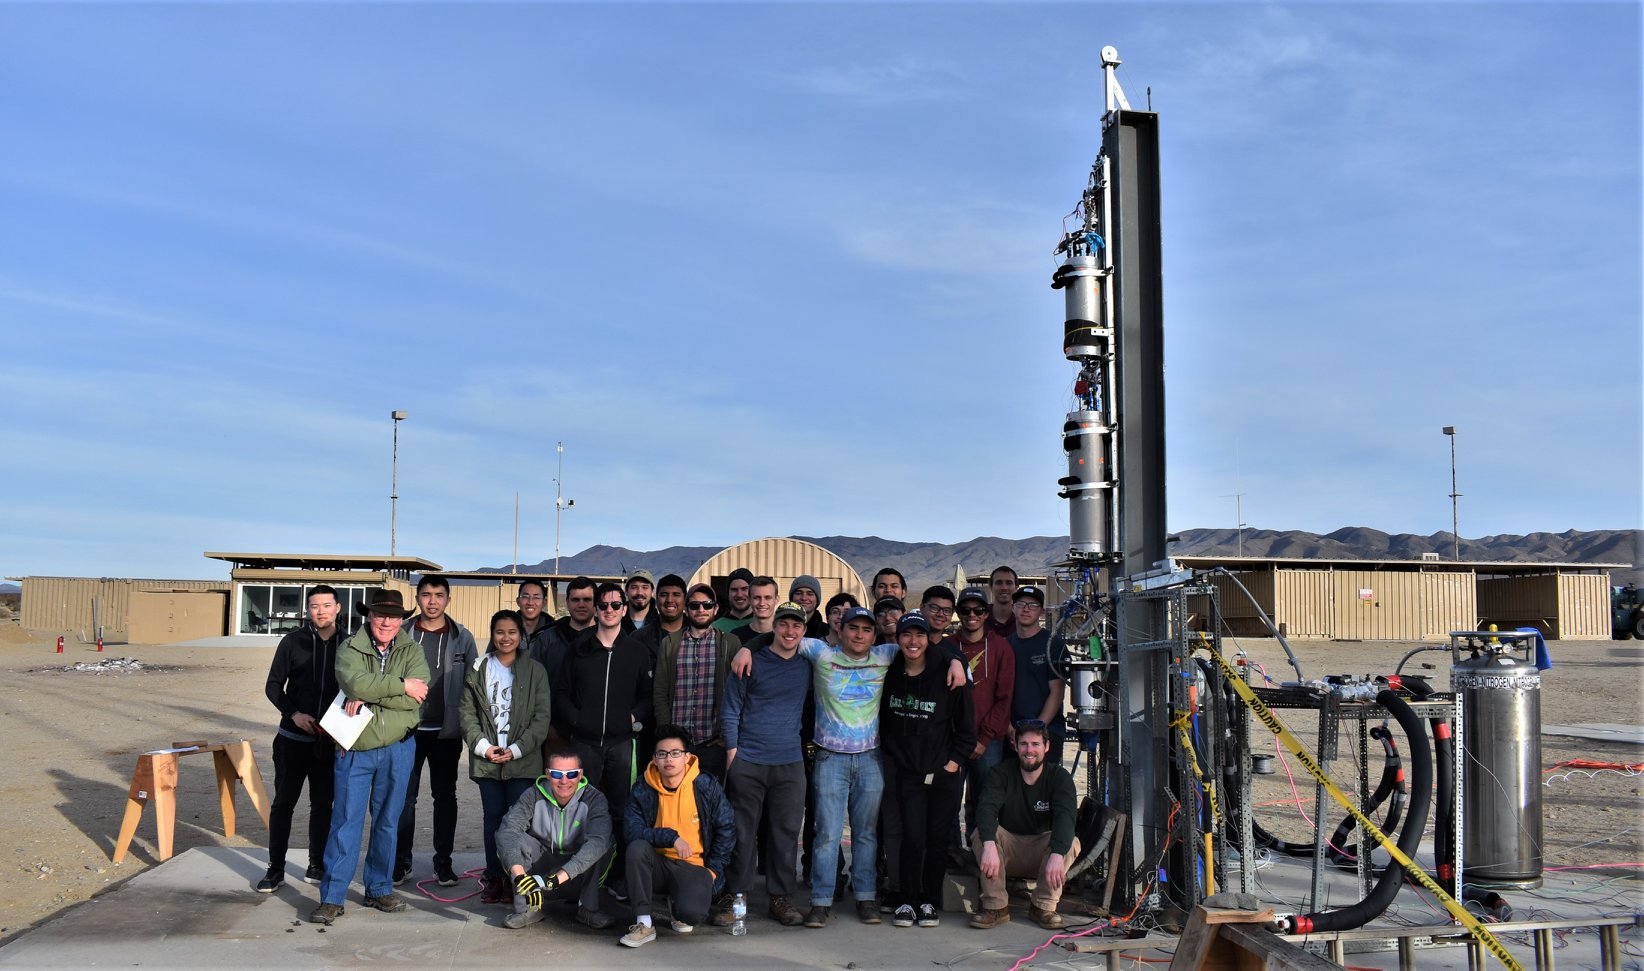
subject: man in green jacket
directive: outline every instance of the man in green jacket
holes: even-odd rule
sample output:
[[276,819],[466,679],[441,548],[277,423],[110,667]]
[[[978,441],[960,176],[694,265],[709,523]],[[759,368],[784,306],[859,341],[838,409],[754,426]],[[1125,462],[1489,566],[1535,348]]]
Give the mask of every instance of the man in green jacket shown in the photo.
[[978,827],[970,834],[981,877],[981,909],[969,919],[972,927],[988,930],[1010,920],[1005,878],[1012,876],[1034,878],[1038,882],[1031,898],[1030,918],[1042,928],[1056,930],[1065,923],[1057,910],[1068,870],[1081,851],[1075,832],[1077,791],[1068,770],[1047,764],[1048,730],[1042,720],[1019,721],[1014,725],[1016,761],[1004,761],[990,769],[980,797],[977,815]]
[[428,690],[429,669],[422,649],[402,628],[408,614],[398,590],[378,590],[359,609],[368,621],[337,649],[336,670],[339,691],[346,700],[345,710],[351,717],[367,709],[371,716],[350,750],[340,752],[335,762],[335,790],[332,823],[325,851],[326,875],[321,884],[321,904],[309,915],[309,922],[330,924],[344,913],[343,903],[358,862],[362,829],[368,808],[372,823],[363,876],[365,905],[392,914],[408,906],[393,890],[391,870],[395,860],[398,823],[415,752],[414,735]]

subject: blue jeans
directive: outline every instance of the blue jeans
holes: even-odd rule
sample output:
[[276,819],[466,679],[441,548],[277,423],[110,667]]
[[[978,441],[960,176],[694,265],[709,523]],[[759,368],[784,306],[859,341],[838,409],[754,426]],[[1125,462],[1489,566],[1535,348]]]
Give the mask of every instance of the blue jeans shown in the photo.
[[877,826],[884,781],[879,750],[850,754],[841,754],[818,748],[815,757],[813,790],[816,802],[816,825],[811,876],[811,904],[830,907],[834,901],[838,857],[847,811],[851,830],[852,888],[856,900],[872,900],[876,893]]
[[506,874],[499,860],[496,847],[496,834],[504,817],[522,795],[531,789],[534,783],[533,778],[512,778],[507,780],[487,779],[474,779],[481,797],[483,820],[483,836],[486,864],[486,877],[500,881]]
[[331,827],[324,854],[325,876],[321,884],[321,902],[342,905],[359,859],[362,831],[368,809],[371,819],[369,843],[362,880],[366,897],[381,897],[393,891],[391,870],[396,852],[398,823],[415,752],[415,739],[409,738],[384,747],[355,752],[339,751],[334,768],[335,788]]

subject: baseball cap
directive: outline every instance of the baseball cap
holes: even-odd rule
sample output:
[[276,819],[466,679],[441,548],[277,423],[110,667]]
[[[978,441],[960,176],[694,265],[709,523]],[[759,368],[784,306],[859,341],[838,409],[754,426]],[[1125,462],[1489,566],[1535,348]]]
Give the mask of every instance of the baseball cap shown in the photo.
[[1042,607],[1045,602],[1045,597],[1043,591],[1034,586],[1024,586],[1017,589],[1012,598],[1013,602],[1024,599],[1035,599]]
[[642,580],[648,584],[655,585],[654,577],[651,571],[644,569],[639,569],[631,572],[628,577],[625,583],[631,583],[636,580]]
[[900,612],[906,609],[903,601],[897,597],[888,595],[879,598],[875,603],[873,607],[873,612],[877,614],[879,612],[888,609],[893,609]]
[[864,620],[871,624],[874,624],[874,616],[872,612],[859,606],[848,608],[840,620],[841,627],[853,620]]
[[792,602],[784,602],[776,607],[773,616],[773,621],[788,617],[804,623],[807,619],[807,615],[803,608]]
[[917,629],[929,633],[930,629],[929,623],[920,610],[914,610],[903,614],[898,621],[896,630],[898,635],[906,630]]
[[974,600],[986,604],[989,602],[989,596],[987,591],[980,587],[972,586],[964,588],[955,602],[956,606],[970,600]]

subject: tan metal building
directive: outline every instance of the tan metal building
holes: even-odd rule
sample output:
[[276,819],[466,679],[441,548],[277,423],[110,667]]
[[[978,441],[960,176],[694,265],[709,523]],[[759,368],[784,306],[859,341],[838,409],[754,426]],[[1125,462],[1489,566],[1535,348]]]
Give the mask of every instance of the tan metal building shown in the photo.
[[88,643],[96,641],[99,625],[106,643],[161,643],[220,635],[226,627],[229,583],[219,580],[58,577],[28,577],[21,577],[21,626],[32,633],[73,638]]
[[1612,619],[1609,574],[1579,574],[1551,571],[1532,575],[1481,575],[1478,579],[1478,599],[1481,622],[1507,629],[1534,626],[1552,639],[1608,639],[1611,635]]
[[787,537],[767,537],[732,546],[711,557],[688,578],[687,584],[710,583],[723,601],[728,574],[740,567],[745,567],[757,576],[768,575],[779,581],[779,597],[785,598],[792,581],[803,574],[816,577],[822,589],[822,602],[839,592],[849,593],[861,603],[867,603],[868,592],[857,571],[840,556],[812,543]]
[[[451,582],[451,598],[446,614],[468,629],[483,651],[488,640],[490,619],[498,610],[517,609],[518,584],[526,580],[540,580],[547,586],[546,611],[555,617],[563,616],[561,589],[564,584],[579,575],[555,574],[508,574],[474,571],[439,572]],[[608,581],[621,583],[626,578],[609,576],[590,576],[596,583]]]
[[306,598],[311,587],[325,583],[336,590],[344,612],[339,624],[348,630],[357,626],[356,606],[364,601],[369,590],[380,588],[399,589],[408,608],[413,606],[412,573],[439,572],[439,565],[421,558],[405,556],[389,557],[365,555],[205,552],[205,557],[231,563],[228,634],[264,634],[278,636],[297,628],[306,620]]
[[[1478,629],[1490,621],[1505,626],[1537,626],[1552,637],[1609,636],[1595,633],[1592,604],[1602,602],[1604,623],[1608,623],[1608,570],[1621,564],[1557,564],[1415,560],[1335,560],[1288,558],[1230,558],[1186,556],[1176,558],[1182,565],[1198,569],[1226,567],[1239,581],[1223,575],[1213,577],[1227,630],[1236,635],[1266,635],[1257,606],[1289,637],[1346,640],[1411,640],[1443,638],[1452,630]],[[1207,622],[1208,602],[1194,604],[1195,623],[1202,628]],[[1503,617],[1525,618],[1508,623],[1491,616],[1496,604],[1513,608],[1499,611]],[[1500,581],[1505,584],[1486,594],[1487,584]],[[1536,577],[1544,578],[1534,585],[1525,582]]]

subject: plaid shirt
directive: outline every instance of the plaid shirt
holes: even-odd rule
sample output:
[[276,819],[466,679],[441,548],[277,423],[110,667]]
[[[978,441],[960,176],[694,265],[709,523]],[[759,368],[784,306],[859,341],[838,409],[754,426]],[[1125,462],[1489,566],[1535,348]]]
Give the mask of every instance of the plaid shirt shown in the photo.
[[691,737],[700,743],[718,736],[717,701],[714,697],[716,632],[710,628],[700,639],[687,633],[682,634],[677,660],[677,672],[672,701],[674,721],[691,733]]

